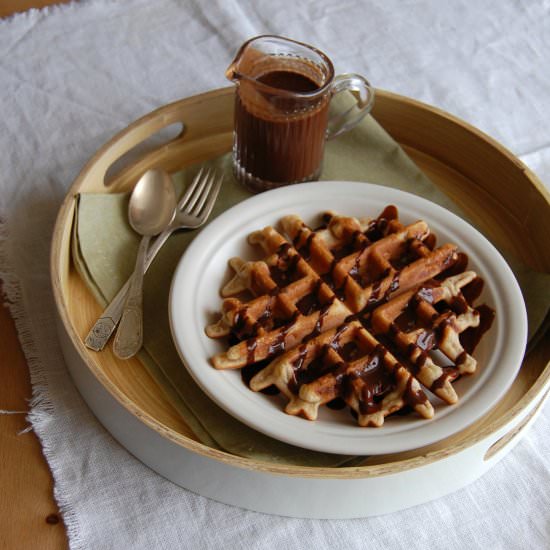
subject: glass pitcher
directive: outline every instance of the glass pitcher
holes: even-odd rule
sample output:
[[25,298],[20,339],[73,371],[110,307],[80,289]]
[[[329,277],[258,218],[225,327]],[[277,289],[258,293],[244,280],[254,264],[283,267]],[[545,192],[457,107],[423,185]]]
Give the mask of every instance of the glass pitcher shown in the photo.
[[[250,39],[243,44],[226,72],[227,78],[236,83],[233,165],[236,178],[254,193],[283,185],[314,180],[320,177],[325,142],[354,127],[373,107],[374,89],[364,77],[353,73],[335,76],[332,62],[324,53],[311,46],[280,36],[264,35]],[[354,100],[353,105],[343,112],[329,116],[329,108],[332,97],[341,91],[350,91]]]

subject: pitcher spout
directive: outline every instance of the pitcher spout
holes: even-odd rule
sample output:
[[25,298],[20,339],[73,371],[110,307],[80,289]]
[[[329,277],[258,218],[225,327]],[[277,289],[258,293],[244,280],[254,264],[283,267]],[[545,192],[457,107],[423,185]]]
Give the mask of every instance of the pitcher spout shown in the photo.
[[227,79],[231,81],[236,83],[237,82],[241,79],[241,76],[237,69],[237,58],[235,58],[225,71],[225,75]]
[[225,75],[227,79],[231,81],[236,83],[240,81],[246,75],[243,72],[243,67],[246,71],[247,60],[250,56],[250,43],[256,39],[254,38],[244,43],[239,49],[234,58],[226,70]]
[[265,50],[265,42],[280,40],[280,38],[269,35],[260,35],[252,38],[245,42],[240,48],[232,61],[226,70],[225,75],[228,80],[237,83],[244,79],[251,81],[256,79],[258,75],[258,70],[262,60],[266,59],[268,55]]

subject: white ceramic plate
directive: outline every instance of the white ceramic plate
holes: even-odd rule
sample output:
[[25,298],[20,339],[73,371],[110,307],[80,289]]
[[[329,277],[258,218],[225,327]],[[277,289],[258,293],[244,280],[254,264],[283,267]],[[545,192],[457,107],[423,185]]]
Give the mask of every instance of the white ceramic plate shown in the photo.
[[[309,449],[334,453],[370,455],[405,451],[435,442],[461,430],[487,413],[510,386],[521,364],[526,344],[527,324],[525,308],[519,287],[510,269],[498,252],[480,233],[454,214],[420,197],[382,186],[355,182],[316,182],[285,187],[252,197],[223,213],[198,235],[179,262],[172,283],[169,308],[173,340],[184,363],[195,380],[211,399],[236,418],[255,429],[282,441]],[[317,224],[319,214],[328,208],[344,215],[376,217],[387,204],[395,204],[405,225],[424,218],[438,238],[438,243],[453,242],[469,256],[469,268],[474,269],[485,281],[484,290],[477,303],[486,303],[496,310],[495,321],[474,352],[479,367],[475,375],[463,377],[453,384],[460,398],[458,405],[450,406],[431,396],[435,411],[434,419],[426,420],[414,415],[387,417],[382,428],[360,428],[347,410],[336,411],[321,406],[318,419],[313,422],[283,413],[286,400],[283,395],[269,396],[251,391],[243,383],[239,370],[218,371],[211,366],[208,359],[228,346],[225,342],[212,340],[205,335],[204,327],[218,318],[222,300],[218,292],[232,275],[226,261],[235,256],[249,259],[261,257],[247,242],[248,234],[267,225],[276,225],[283,215],[297,213],[308,223]]]

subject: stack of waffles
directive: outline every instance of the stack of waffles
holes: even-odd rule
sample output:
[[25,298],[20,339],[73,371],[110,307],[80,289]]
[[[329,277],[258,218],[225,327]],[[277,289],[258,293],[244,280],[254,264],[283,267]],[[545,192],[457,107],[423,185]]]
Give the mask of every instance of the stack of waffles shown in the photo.
[[223,301],[221,319],[205,328],[209,338],[228,338],[229,348],[211,359],[216,369],[243,369],[244,378],[253,391],[279,390],[286,398],[285,413],[316,420],[320,405],[349,406],[360,426],[382,426],[387,415],[414,411],[423,418],[431,418],[435,412],[426,390],[448,404],[456,403],[458,398],[452,382],[462,375],[475,373],[477,363],[470,353],[493,317],[480,323],[480,310],[472,305],[481,290],[482,282],[475,272],[466,269],[467,259],[453,244],[436,245],[436,240],[425,220],[406,225],[400,222],[396,207],[389,206],[375,219],[359,219],[330,212],[323,214],[321,226],[313,230],[297,215],[286,216],[280,222],[280,231],[270,226],[249,235],[249,244],[261,247],[266,256],[260,261],[245,261],[238,257],[228,261],[235,275],[221,290]]

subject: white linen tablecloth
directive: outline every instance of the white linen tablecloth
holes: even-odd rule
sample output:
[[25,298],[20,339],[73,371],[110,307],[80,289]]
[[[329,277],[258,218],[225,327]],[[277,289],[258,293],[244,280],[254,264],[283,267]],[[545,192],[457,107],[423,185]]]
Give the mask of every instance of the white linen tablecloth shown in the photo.
[[175,486],[137,461],[100,426],[80,397],[68,375],[56,338],[54,308],[48,272],[50,242],[55,216],[66,191],[86,161],[106,140],[137,118],[163,104],[227,84],[223,73],[238,45],[251,36],[266,33],[281,34],[316,45],[332,58],[338,72],[354,71],[364,74],[378,87],[422,100],[455,114],[490,134],[523,159],[546,183],[550,182],[550,1],[479,1],[316,0],[297,2],[267,0],[121,1],[95,0],[21,14],[0,21],[0,149],[3,153],[0,174],[0,276],[30,366],[34,392],[30,421],[40,439],[55,479],[55,496],[60,505],[73,549],[150,548],[441,548],[550,548],[550,406],[546,407],[523,441],[485,476],[467,488],[439,500],[388,516],[346,521],[297,520],[259,514],[220,504]]

